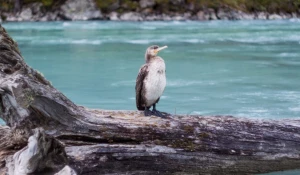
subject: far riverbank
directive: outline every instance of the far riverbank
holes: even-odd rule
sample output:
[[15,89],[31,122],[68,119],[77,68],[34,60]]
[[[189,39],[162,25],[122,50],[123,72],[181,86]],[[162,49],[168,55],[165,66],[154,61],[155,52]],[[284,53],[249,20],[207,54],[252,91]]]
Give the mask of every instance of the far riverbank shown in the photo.
[[183,1],[182,0],[163,2],[151,0],[128,1],[115,1],[113,0],[105,3],[101,1],[93,0],[79,1],[81,0],[60,0],[55,3],[51,1],[48,2],[36,0],[31,3],[24,3],[19,9],[15,9],[15,5],[2,3],[0,7],[0,22],[7,21],[9,22],[14,21],[75,21],[79,20],[83,21],[88,20],[99,20],[122,21],[178,21],[193,20],[197,21],[218,20],[272,20],[285,19],[300,18],[300,12],[297,4],[293,4],[288,8],[284,8],[281,4],[281,9],[273,5],[274,6],[263,7],[259,4],[247,5],[240,4],[236,5],[224,4],[226,2],[216,4],[210,3],[197,4],[197,2]]

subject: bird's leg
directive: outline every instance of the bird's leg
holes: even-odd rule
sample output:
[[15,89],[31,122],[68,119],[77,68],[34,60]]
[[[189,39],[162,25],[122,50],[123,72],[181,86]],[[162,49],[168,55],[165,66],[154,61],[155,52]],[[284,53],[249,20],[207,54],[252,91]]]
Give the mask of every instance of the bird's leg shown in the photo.
[[150,111],[148,107],[145,107],[144,114],[146,116],[151,116],[153,114],[152,111]]
[[161,111],[156,110],[156,104],[154,104],[153,107],[152,114],[158,117],[165,118],[166,116],[160,112]]

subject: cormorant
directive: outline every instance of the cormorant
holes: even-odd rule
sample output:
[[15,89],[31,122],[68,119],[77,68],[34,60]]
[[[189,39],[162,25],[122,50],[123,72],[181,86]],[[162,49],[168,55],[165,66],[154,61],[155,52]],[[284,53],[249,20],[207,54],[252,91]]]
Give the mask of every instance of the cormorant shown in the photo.
[[[154,115],[160,117],[164,117],[164,115],[156,109],[156,104],[159,100],[165,88],[166,84],[165,64],[163,59],[157,55],[158,52],[168,47],[166,46],[160,47],[156,45],[149,47],[146,51],[145,56],[146,64],[142,65],[137,76],[135,89],[136,91],[136,105],[138,110],[144,110],[144,115],[147,116]],[[153,110],[150,111],[151,106],[153,106]]]

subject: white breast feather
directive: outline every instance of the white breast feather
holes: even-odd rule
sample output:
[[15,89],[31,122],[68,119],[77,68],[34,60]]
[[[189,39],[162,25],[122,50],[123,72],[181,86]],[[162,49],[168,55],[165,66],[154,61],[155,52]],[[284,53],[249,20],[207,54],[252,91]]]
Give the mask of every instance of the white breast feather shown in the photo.
[[144,81],[146,90],[146,94],[145,95],[146,99],[147,107],[149,107],[155,103],[158,99],[162,95],[166,85],[165,65],[164,61],[161,59],[162,60],[158,60],[150,64],[148,68],[149,71],[147,76]]

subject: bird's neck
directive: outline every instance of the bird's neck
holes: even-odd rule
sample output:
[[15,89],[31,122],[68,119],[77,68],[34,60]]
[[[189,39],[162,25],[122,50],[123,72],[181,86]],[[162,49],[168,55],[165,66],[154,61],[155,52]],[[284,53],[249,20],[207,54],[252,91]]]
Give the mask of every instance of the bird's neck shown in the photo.
[[154,62],[162,58],[159,57],[157,56],[146,55],[146,59],[145,57],[147,65],[149,63],[150,63]]
[[150,62],[153,58],[151,57],[154,57],[148,54],[147,55],[146,53],[145,58],[146,63],[150,63]]

